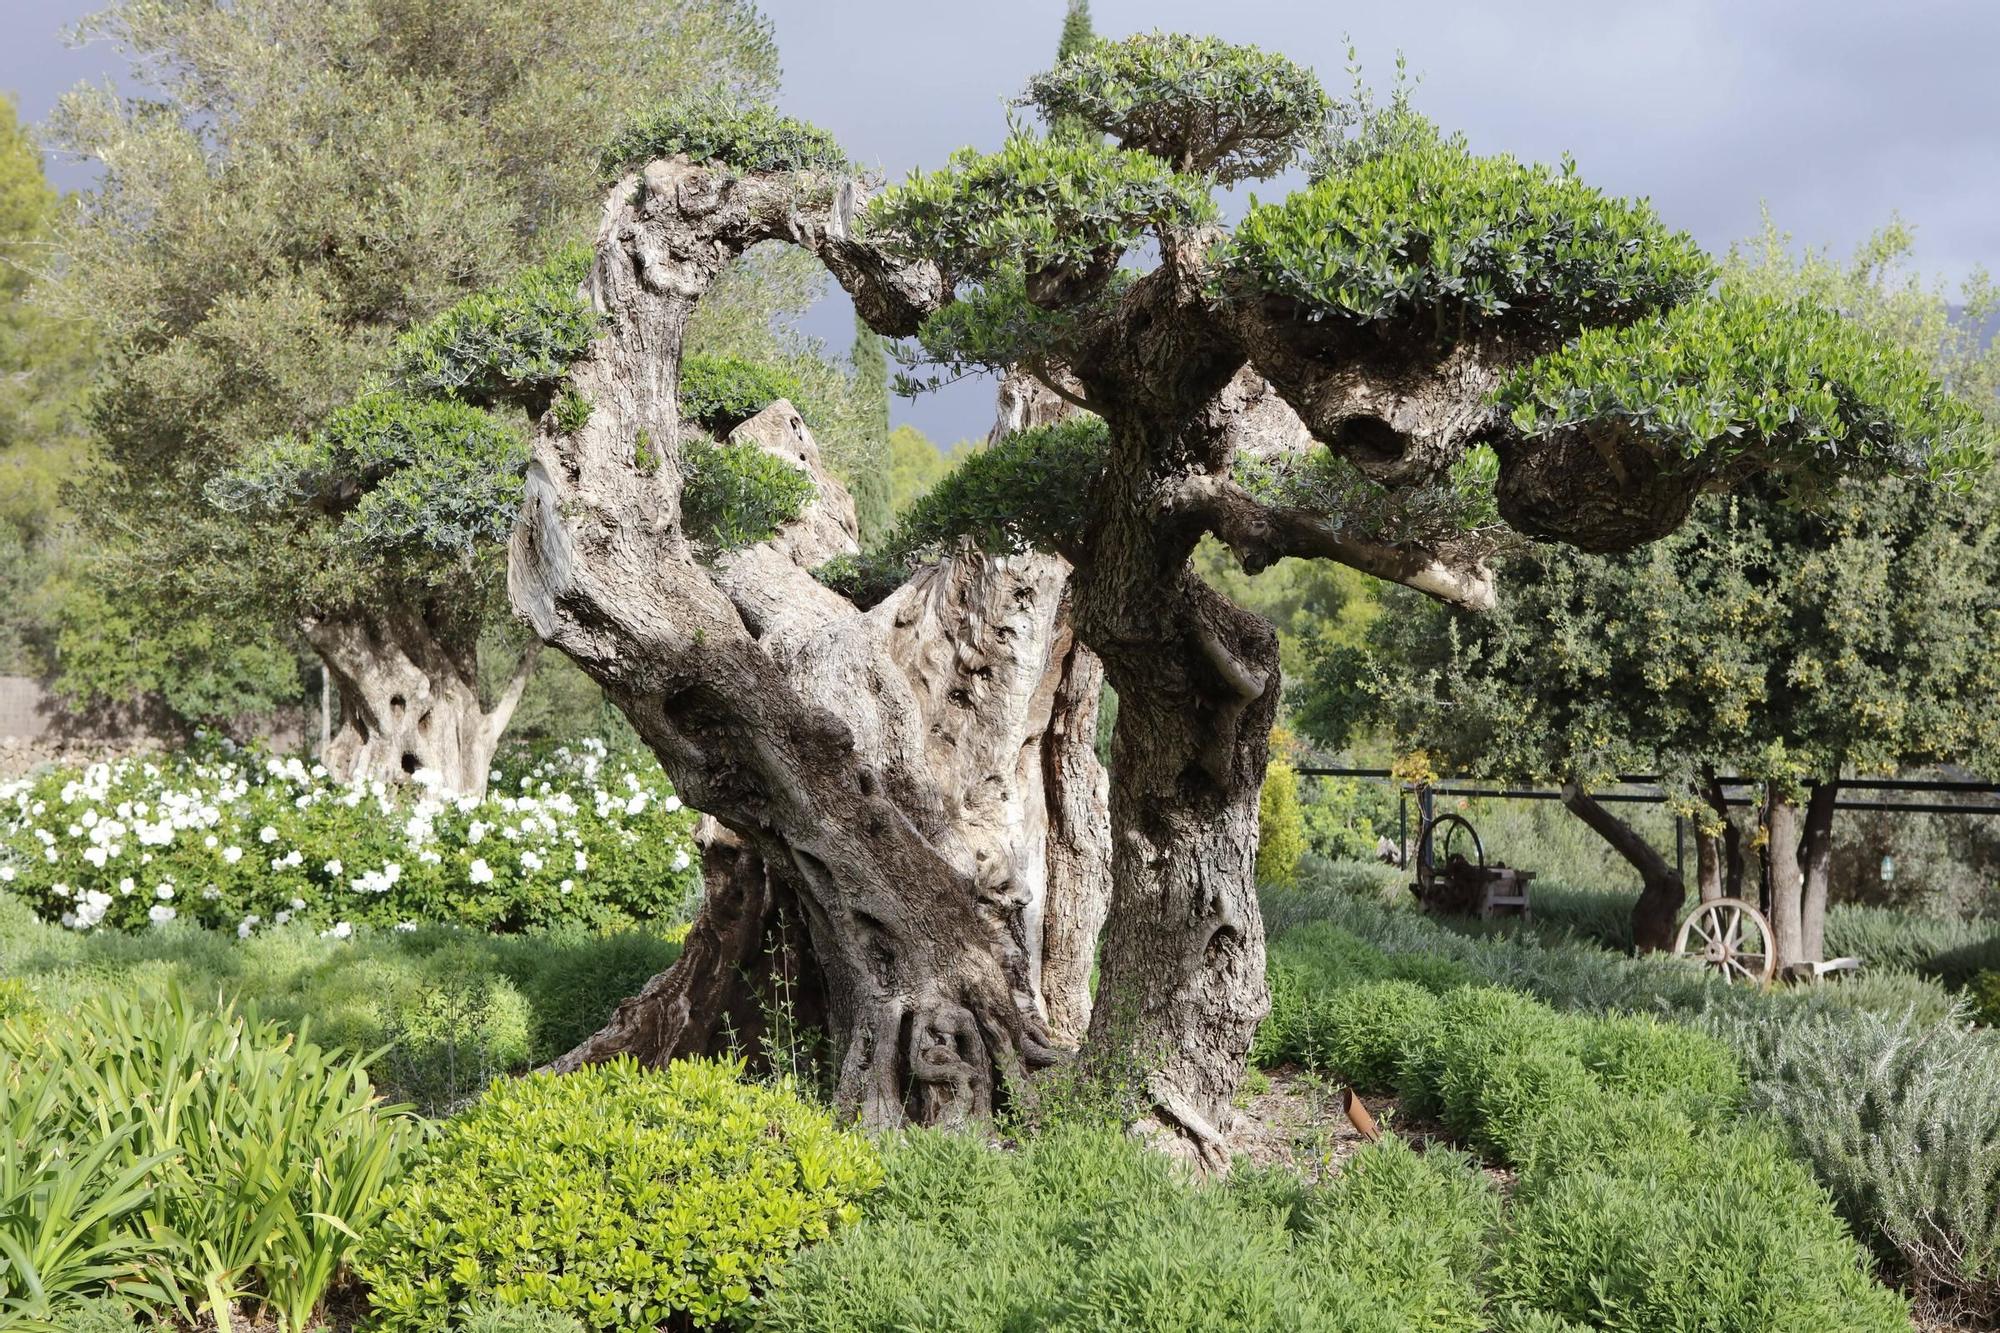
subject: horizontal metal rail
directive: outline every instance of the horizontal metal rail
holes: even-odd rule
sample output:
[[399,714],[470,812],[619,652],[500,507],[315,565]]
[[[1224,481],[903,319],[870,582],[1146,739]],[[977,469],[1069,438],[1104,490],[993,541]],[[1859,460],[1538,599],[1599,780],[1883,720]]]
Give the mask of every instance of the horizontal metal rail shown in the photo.
[[[1905,792],[2000,797],[2000,783],[1962,782],[1943,780],[1857,779],[1840,782],[1843,791]],[[1953,815],[2000,815],[2000,801],[1985,803],[1911,802],[1836,798],[1835,810],[1842,811]],[[1468,786],[1447,782],[1429,785],[1433,796],[1534,800],[1561,800],[1562,791],[1550,787]],[[1668,798],[1655,776],[1619,776],[1620,785],[1652,785],[1653,792],[1591,791],[1592,798],[1601,803],[1665,803]],[[1392,780],[1392,770],[1309,766],[1296,769],[1300,776]],[[1725,804],[1737,808],[1760,804],[1756,797],[1727,795],[1726,788],[1762,785],[1747,779],[1724,778],[1717,781],[1725,790]]]

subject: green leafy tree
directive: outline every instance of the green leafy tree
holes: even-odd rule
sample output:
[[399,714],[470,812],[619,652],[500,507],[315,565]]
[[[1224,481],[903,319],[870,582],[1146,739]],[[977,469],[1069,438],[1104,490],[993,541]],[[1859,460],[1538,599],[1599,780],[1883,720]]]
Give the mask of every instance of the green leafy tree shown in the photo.
[[942,451],[915,426],[903,425],[891,431],[888,442],[890,455],[890,503],[892,514],[899,517],[951,470],[953,458],[968,448],[963,442],[949,454]]
[[[397,333],[540,263],[587,218],[599,199],[602,145],[644,112],[696,90],[716,106],[744,107],[773,92],[778,69],[769,25],[746,0],[504,0],[472,6],[453,0],[249,0],[225,6],[122,0],[81,27],[130,59],[142,96],[82,88],[61,101],[50,127],[56,145],[99,163],[102,183],[81,198],[59,233],[62,305],[100,325],[109,369],[90,422],[103,465],[76,489],[78,510],[98,549],[98,587],[142,644],[199,613],[253,644],[303,631],[340,689],[343,737],[335,752],[363,776],[396,777],[437,757],[420,739],[426,728],[469,734],[479,701],[478,629],[502,610],[498,549],[490,540],[451,577],[399,564],[410,547],[331,539],[335,525],[304,522],[280,505],[212,505],[207,487],[275,440],[312,441],[371,389],[389,387]],[[118,693],[118,642],[99,640],[84,692]],[[532,320],[575,288],[522,296],[515,313]],[[460,306],[458,324],[430,326],[447,343],[492,313]],[[135,647],[126,688],[144,684],[151,648]],[[530,372],[543,349],[518,346],[527,362],[495,373]],[[422,393],[487,389],[419,382]]]
[[890,494],[893,459],[890,451],[889,388],[888,359],[884,339],[858,317],[850,357],[857,414],[864,428],[867,453],[881,464],[850,480],[849,488],[856,501],[860,530],[864,541],[873,539],[886,530],[892,511]]
[[[1821,959],[1835,803],[1842,775],[1892,772],[1902,766],[1950,761],[1992,766],[2000,757],[2000,716],[1991,705],[2000,682],[2000,485],[1989,475],[1967,490],[1941,492],[1906,478],[1842,479],[1806,507],[1763,480],[1733,496],[1702,499],[1683,530],[1630,555],[1591,556],[1549,545],[1522,551],[1502,564],[1506,595],[1491,616],[1468,616],[1399,596],[1373,628],[1367,654],[1324,652],[1305,691],[1307,720],[1322,736],[1343,736],[1358,719],[1385,718],[1403,747],[1421,747],[1464,773],[1564,782],[1568,805],[1636,867],[1645,887],[1634,913],[1634,935],[1645,948],[1668,943],[1686,892],[1676,872],[1633,829],[1590,797],[1588,788],[1620,772],[1664,770],[1702,828],[1703,896],[1741,895],[1747,839],[1731,821],[1716,776],[1741,772],[1768,784],[1762,816],[1777,948],[1784,965]],[[1911,238],[1896,226],[1873,237],[1847,266],[1813,253],[1794,263],[1784,237],[1771,230],[1725,265],[1731,286],[1767,301],[1811,300],[1844,316],[1989,414],[2000,408],[2000,356],[1981,331],[1994,312],[1991,289],[1976,278],[1956,303],[1903,273]],[[1818,409],[1810,396],[1790,394],[1772,404],[1803,418]]]
[[77,469],[85,454],[79,411],[92,360],[92,342],[81,324],[53,317],[36,299],[35,276],[49,268],[49,240],[59,201],[44,177],[39,150],[19,120],[14,101],[0,98],[0,672],[42,674],[52,657],[59,589],[76,564],[71,520],[60,505],[60,481]]
[[[1254,870],[1258,807],[1282,677],[1276,631],[1200,578],[1192,554],[1212,534],[1250,574],[1288,557],[1328,559],[1472,609],[1493,605],[1492,556],[1513,533],[1609,554],[1671,534],[1704,493],[1759,484],[1826,493],[1851,473],[1906,473],[1951,483],[1985,461],[1991,432],[1914,357],[1817,305],[1719,285],[1716,264],[1643,205],[1591,189],[1575,170],[1480,156],[1393,106],[1368,118],[1338,109],[1310,72],[1277,55],[1212,39],[1155,34],[1095,44],[1031,81],[1023,100],[1045,119],[1078,116],[1093,136],[1012,135],[992,154],[969,151],[870,200],[806,130],[744,136],[745,152],[636,162],[609,197],[595,271],[611,326],[572,378],[600,407],[582,431],[540,435],[511,584],[539,630],[603,682],[684,789],[741,834],[804,902],[842,1071],[835,1093],[866,1120],[945,1119],[988,1111],[1010,1072],[1048,1058],[1015,889],[969,791],[1011,790],[939,761],[1012,719],[1003,701],[1039,699],[1032,634],[983,637],[991,586],[1018,620],[1051,599],[1026,572],[1051,551],[1069,565],[1067,629],[1100,660],[1119,697],[1109,807],[1112,893],[1090,1040],[1146,1052],[1152,1118],[1213,1156],[1266,998]],[[740,563],[703,566],[689,548],[680,496],[628,462],[640,432],[678,458],[677,333],[733,253],[781,239],[817,255],[878,332],[912,338],[938,371],[1025,372],[1087,416],[1015,433],[967,456],[867,559],[815,508]],[[712,1034],[730,916],[711,917],[705,947],[620,1026],[661,1059]],[[1214,190],[1311,162],[1307,186],[1223,228]],[[933,662],[952,684],[935,703],[912,685],[911,662]],[[993,558],[975,569],[935,557],[963,534]],[[812,559],[842,567],[808,586],[795,576]]]

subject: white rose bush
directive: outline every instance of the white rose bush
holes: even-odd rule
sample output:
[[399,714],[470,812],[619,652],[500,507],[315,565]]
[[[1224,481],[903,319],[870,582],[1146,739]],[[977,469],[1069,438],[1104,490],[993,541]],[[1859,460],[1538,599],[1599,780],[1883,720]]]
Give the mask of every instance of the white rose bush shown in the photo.
[[0,783],[0,889],[23,900],[45,919],[76,931],[143,930],[181,921],[241,936],[296,923],[345,939],[356,926],[407,927],[414,923],[448,923],[506,932],[575,924],[597,930],[684,917],[701,891],[694,821],[650,756],[612,754],[602,742],[590,741],[500,759],[484,798],[454,798],[421,770],[409,784],[340,784],[306,761],[218,749],[172,758],[130,758]]

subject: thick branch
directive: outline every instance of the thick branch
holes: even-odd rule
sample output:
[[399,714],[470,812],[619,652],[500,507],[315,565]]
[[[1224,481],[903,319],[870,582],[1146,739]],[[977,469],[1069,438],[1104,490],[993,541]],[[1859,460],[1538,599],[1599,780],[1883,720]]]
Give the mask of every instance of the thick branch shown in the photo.
[[1642,952],[1669,948],[1685,893],[1685,886],[1671,865],[1630,824],[1610,812],[1575,781],[1566,781],[1562,788],[1563,804],[1639,872],[1643,891],[1633,909],[1632,922],[1635,946]]
[[1292,556],[1330,559],[1374,576],[1409,587],[1451,605],[1483,613],[1495,604],[1494,574],[1482,558],[1453,562],[1448,554],[1413,544],[1385,545],[1358,540],[1345,534],[1327,517],[1299,507],[1264,505],[1229,478],[1196,474],[1182,479],[1160,502],[1164,518],[1196,521],[1226,544],[1248,572],[1255,574],[1281,559]]
[[489,740],[495,744],[504,733],[524,694],[544,645],[538,637],[527,644],[492,708],[485,716]]

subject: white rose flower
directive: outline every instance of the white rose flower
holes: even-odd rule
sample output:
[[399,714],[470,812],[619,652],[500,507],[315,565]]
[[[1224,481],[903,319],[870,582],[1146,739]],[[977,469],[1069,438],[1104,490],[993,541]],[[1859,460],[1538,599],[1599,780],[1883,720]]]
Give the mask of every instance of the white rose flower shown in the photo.
[[154,892],[156,898],[162,901],[171,900],[175,893],[174,887],[169,883],[161,883],[155,887]]
[[585,873],[588,868],[588,860],[586,854],[579,849],[574,855],[574,867],[577,874]]
[[321,938],[346,939],[350,937],[353,929],[350,923],[345,921],[340,921],[328,930],[321,932]]
[[412,921],[402,921],[395,923],[393,929],[400,933],[406,933],[413,932],[418,928],[416,923]]
[[685,870],[691,863],[691,859],[686,849],[677,850],[671,862],[670,870],[677,872]]
[[483,858],[475,858],[468,868],[468,877],[473,884],[481,884],[492,883],[495,874]]
[[174,920],[177,914],[173,907],[162,904],[155,904],[148,912],[149,920],[157,926]]
[[259,840],[265,844],[274,843],[278,838],[278,832],[274,826],[266,825],[259,830]]
[[14,866],[10,865],[0,865],[0,882],[10,882],[15,879],[17,872]]
[[323,871],[330,876],[338,877],[344,873],[343,863],[336,857],[325,862],[323,866]]
[[128,876],[120,880],[118,887],[119,893],[123,896],[130,896],[136,889],[135,881]]
[[227,864],[234,865],[242,859],[244,853],[241,848],[232,845],[223,849],[222,856]]
[[258,915],[252,914],[245,917],[238,925],[236,932],[239,939],[247,939],[261,919]]
[[670,813],[679,811],[683,806],[679,796],[671,794],[662,799],[662,808]]

